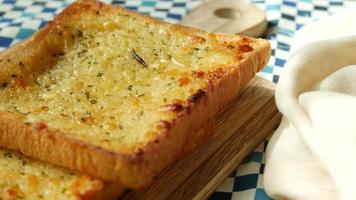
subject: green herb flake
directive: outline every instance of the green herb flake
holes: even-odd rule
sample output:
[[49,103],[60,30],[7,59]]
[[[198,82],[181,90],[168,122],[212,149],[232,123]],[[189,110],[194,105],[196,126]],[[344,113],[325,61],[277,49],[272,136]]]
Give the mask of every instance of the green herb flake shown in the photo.
[[45,172],[41,171],[41,175],[44,177],[48,177],[48,176]]
[[83,36],[83,32],[80,30],[78,30],[77,35],[78,37],[82,37]]
[[97,77],[101,77],[105,74],[103,72],[99,72],[97,75]]
[[13,158],[12,154],[10,152],[6,152],[5,154],[4,152],[4,157],[11,158]]
[[87,100],[88,99],[89,101],[90,97],[90,92],[86,90],[84,91],[83,92],[83,93]]

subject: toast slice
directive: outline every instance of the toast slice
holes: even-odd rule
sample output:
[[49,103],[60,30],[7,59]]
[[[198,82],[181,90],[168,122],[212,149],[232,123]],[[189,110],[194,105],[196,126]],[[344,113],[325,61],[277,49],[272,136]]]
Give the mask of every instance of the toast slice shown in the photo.
[[27,158],[20,154],[4,149],[0,149],[0,164],[1,168],[0,173],[0,199],[7,200],[13,200],[17,199],[30,200],[46,199],[59,200],[67,199],[70,200],[91,200],[96,199],[100,200],[107,199],[115,199],[123,192],[123,188],[115,184],[109,184],[97,179],[94,179],[79,173],[71,172],[65,169],[53,166],[49,164]]
[[124,9],[120,7],[107,5],[93,0],[82,0],[72,4],[28,40],[0,54],[0,146],[19,151],[26,155],[109,181],[113,181],[132,188],[139,188],[148,184],[164,169],[176,160],[184,153],[195,150],[208,139],[212,132],[200,131],[201,127],[210,122],[218,111],[228,102],[237,95],[239,90],[267,63],[270,53],[269,43],[265,40],[240,36],[209,33],[179,25],[168,24]]

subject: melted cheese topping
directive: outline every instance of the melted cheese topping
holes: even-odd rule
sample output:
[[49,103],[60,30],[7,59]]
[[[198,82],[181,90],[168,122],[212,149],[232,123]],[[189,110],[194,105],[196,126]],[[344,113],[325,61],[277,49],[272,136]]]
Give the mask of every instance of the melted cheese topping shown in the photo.
[[98,180],[93,180],[88,177],[76,173],[72,173],[64,169],[60,168],[41,162],[28,159],[21,155],[7,150],[0,149],[0,164],[1,168],[0,173],[0,199],[8,200],[15,199],[35,200],[42,199],[51,199],[55,200],[70,199],[79,199],[79,197],[92,190],[102,187],[103,183]]
[[236,58],[236,47],[223,45],[211,33],[204,36],[190,35],[181,31],[176,31],[173,26],[146,22],[146,20],[140,19],[123,14],[107,17],[102,16],[95,18],[91,15],[85,15],[70,30],[75,42],[69,42],[64,49],[64,53],[52,68],[44,72],[38,76],[35,85],[24,89],[19,87],[3,89],[0,93],[1,104],[0,109],[23,114],[27,123],[37,123],[44,122],[49,129],[58,130],[67,135],[112,150],[119,151],[135,144],[143,143],[153,137],[158,132],[155,124],[163,119],[169,121],[176,116],[172,111],[161,109],[162,106],[179,101],[185,104],[188,97],[206,86],[209,73],[223,66],[227,71]]

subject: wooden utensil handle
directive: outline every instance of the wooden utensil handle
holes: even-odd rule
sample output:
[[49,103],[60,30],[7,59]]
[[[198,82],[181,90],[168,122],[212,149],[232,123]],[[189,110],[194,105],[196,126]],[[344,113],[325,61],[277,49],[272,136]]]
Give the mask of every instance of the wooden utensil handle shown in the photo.
[[205,30],[211,32],[218,32],[230,34],[239,34],[246,35],[254,37],[259,37],[265,33],[267,26],[266,13],[261,9],[251,4],[242,3],[235,0],[210,0],[204,2],[199,6],[192,10],[192,12],[182,19],[181,24]]

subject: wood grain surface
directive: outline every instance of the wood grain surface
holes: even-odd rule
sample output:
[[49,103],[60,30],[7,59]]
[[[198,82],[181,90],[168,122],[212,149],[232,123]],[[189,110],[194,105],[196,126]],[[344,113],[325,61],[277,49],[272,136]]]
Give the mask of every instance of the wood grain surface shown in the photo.
[[184,17],[180,23],[184,25],[193,27],[205,30],[209,32],[215,32],[231,34],[236,34],[245,35],[253,37],[259,37],[263,35],[267,28],[267,21],[266,12],[255,5],[249,3],[245,3],[241,1],[231,0],[206,0],[198,6],[191,11],[188,15]]
[[246,155],[247,155],[268,136],[273,132],[280,122],[281,116],[276,107],[274,99],[274,84],[266,80],[259,78],[254,78],[245,89],[241,92],[239,96],[217,115],[213,128],[215,133],[208,143],[193,153],[172,166],[161,174],[153,184],[141,190],[129,191],[121,198],[126,200],[137,199],[150,199],[159,200],[167,199],[171,200],[178,199],[206,199],[228,176],[241,162]]

